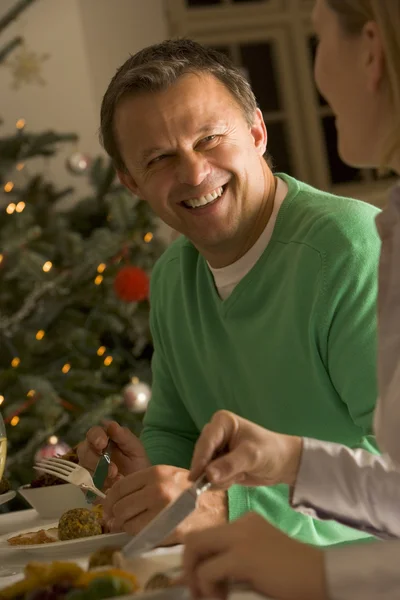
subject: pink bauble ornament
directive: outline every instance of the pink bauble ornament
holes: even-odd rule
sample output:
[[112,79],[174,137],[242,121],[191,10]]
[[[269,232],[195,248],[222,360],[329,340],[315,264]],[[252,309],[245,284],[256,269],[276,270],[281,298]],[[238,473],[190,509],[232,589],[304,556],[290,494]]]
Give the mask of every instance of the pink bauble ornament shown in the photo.
[[146,411],[149,402],[151,397],[151,389],[146,383],[142,382],[128,384],[123,390],[124,405],[132,412],[137,413],[141,413]]
[[34,461],[36,462],[44,458],[49,458],[54,457],[61,456],[67,453],[71,448],[64,442],[60,440],[54,436],[54,437],[49,438],[49,442],[35,452]]

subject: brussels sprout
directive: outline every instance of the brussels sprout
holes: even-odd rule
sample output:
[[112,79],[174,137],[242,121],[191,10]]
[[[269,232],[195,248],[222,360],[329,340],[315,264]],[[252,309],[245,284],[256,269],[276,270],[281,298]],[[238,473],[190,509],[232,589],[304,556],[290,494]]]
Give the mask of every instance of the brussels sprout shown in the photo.
[[87,593],[86,595],[86,590],[79,589],[75,589],[68,592],[68,593],[64,598],[64,600],[89,600]]
[[132,586],[129,581],[121,577],[113,576],[103,576],[95,579],[91,582],[86,590],[87,598],[91,600],[100,600],[132,593]]

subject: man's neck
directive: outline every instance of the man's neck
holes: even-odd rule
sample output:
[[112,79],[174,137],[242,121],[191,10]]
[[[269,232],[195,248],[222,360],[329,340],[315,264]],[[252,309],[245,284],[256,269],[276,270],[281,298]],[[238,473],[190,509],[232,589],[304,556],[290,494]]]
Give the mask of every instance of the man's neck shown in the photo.
[[201,252],[212,268],[219,269],[233,264],[245,255],[255,244],[266,227],[272,215],[277,185],[276,179],[268,166],[265,171],[267,183],[267,193],[258,213],[251,226],[243,237],[242,241],[238,244],[236,240],[232,242],[232,249],[227,249],[220,253],[207,256],[207,252],[201,251]]

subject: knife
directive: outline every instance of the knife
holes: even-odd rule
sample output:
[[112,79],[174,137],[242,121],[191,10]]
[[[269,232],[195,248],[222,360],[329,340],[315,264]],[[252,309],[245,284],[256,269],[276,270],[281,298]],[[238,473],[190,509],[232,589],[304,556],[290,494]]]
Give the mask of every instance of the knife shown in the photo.
[[[104,450],[98,461],[92,477],[95,485],[98,489],[102,490],[103,487],[108,474],[109,466],[111,462],[111,455],[114,444],[113,440],[109,440],[108,444]],[[86,495],[86,500],[91,504],[98,498],[93,492],[88,491]]]
[[157,546],[189,515],[195,510],[197,504],[197,500],[200,495],[211,487],[211,483],[207,481],[206,477],[203,475],[192,485],[167,506],[153,519],[144,527],[142,531],[138,534],[122,548],[122,552],[123,556],[131,558],[153,549]]

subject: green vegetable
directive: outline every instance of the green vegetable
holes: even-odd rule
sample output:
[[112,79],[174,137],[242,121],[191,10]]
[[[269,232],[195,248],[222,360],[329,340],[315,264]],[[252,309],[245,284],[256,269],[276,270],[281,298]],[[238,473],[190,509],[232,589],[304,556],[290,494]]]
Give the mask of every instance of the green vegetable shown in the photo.
[[[95,579],[90,583],[85,592],[85,596],[87,600],[100,600],[132,593],[132,586],[129,581],[123,578],[115,576],[103,576]],[[82,600],[78,598],[72,600]]]
[[64,600],[89,600],[86,594],[86,590],[78,589],[74,589],[67,593]]

